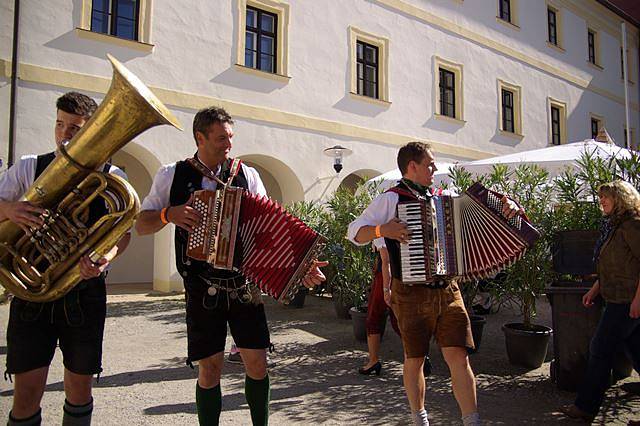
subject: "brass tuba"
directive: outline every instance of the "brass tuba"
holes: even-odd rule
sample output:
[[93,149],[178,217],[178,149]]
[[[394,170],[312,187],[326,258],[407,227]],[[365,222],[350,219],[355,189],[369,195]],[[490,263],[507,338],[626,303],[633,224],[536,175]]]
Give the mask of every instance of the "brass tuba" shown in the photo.
[[[110,88],[96,112],[67,145],[59,148],[58,155],[21,199],[45,209],[43,227],[26,232],[17,225],[7,220],[0,223],[0,283],[18,298],[35,302],[48,302],[62,297],[81,281],[78,259],[87,254],[94,262],[110,251],[131,227],[140,208],[138,196],[132,186],[120,177],[95,171],[115,153],[137,135],[156,125],[169,124],[181,130],[180,123],[172,114],[141,81],[112,56],[107,55],[113,67],[113,76]],[[104,199],[108,213],[92,224],[87,223],[89,204],[98,197]]]

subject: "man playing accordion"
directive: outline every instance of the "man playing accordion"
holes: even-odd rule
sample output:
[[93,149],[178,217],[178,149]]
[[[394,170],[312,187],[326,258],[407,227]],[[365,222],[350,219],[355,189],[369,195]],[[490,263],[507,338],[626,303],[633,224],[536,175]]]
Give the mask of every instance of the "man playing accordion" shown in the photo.
[[[457,284],[454,279],[414,286],[406,285],[402,282],[400,253],[401,245],[408,243],[410,233],[406,224],[397,219],[397,207],[399,202],[415,200],[428,200],[432,195],[429,187],[433,182],[433,176],[437,168],[429,145],[421,142],[410,142],[398,151],[397,162],[403,177],[396,187],[378,196],[357,219],[348,226],[348,237],[354,244],[363,245],[379,237],[385,238],[391,264],[393,285],[384,288],[385,300],[390,300],[393,311],[397,318],[404,349],[403,380],[415,425],[429,425],[424,403],[425,385],[423,370],[424,357],[428,354],[430,338],[434,336],[441,349],[445,360],[451,372],[453,392],[461,410],[464,425],[480,425],[477,406],[475,378],[469,363],[467,349],[474,347],[469,318]],[[519,209],[513,201],[505,199],[502,209],[503,216],[510,218],[517,214]]]
[[[266,195],[264,186],[256,170],[229,158],[233,136],[231,116],[222,108],[209,107],[201,110],[194,117],[193,130],[197,151],[193,158],[163,166],[156,175],[149,194],[142,203],[142,211],[136,223],[136,230],[141,235],[155,233],[169,223],[176,224],[175,240],[177,269],[183,277],[186,299],[188,353],[187,364],[198,361],[199,369],[196,387],[196,404],[200,425],[218,424],[222,401],[220,379],[223,364],[227,325],[240,352],[246,371],[245,394],[250,410],[253,424],[267,425],[270,389],[266,352],[271,343],[263,304],[260,299],[260,291],[239,273],[232,270],[216,269],[206,262],[186,257],[188,236],[202,219],[200,213],[191,205],[192,193],[202,189],[215,190],[219,183],[229,183],[255,194]],[[325,279],[318,266],[323,266],[323,262],[316,262],[304,279],[304,284],[310,288]]]

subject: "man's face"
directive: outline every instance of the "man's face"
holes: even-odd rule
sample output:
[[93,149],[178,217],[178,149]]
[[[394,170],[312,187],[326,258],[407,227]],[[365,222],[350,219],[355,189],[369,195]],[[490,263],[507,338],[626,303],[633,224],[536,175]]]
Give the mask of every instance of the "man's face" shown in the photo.
[[66,112],[58,109],[55,127],[55,141],[57,146],[60,147],[63,141],[72,139],[75,134],[80,130],[87,120],[83,116]]
[[420,162],[410,161],[409,166],[410,171],[412,176],[406,176],[414,182],[424,186],[430,186],[433,182],[433,176],[437,169],[434,160],[433,154],[428,150],[423,158]]
[[196,132],[196,136],[198,143],[198,150],[199,156],[209,159],[215,159],[221,162],[227,159],[232,147],[233,133],[233,129],[229,123],[222,123],[216,122],[208,127],[206,134],[200,132]]

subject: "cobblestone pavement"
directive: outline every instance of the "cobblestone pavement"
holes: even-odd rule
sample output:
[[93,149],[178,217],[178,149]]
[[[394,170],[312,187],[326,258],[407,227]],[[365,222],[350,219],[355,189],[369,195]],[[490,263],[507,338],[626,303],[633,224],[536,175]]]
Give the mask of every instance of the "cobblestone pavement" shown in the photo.
[[[399,339],[388,326],[381,352],[384,364],[381,377],[362,377],[355,370],[364,362],[367,346],[354,340],[350,321],[337,319],[330,298],[308,296],[304,309],[292,309],[267,300],[267,313],[276,350],[271,356],[277,364],[271,371],[272,394],[270,423],[274,425],[297,424],[409,424],[408,409],[402,386],[402,353]],[[104,371],[94,390],[94,425],[188,425],[198,423],[194,404],[196,371],[185,366],[186,342],[183,295],[161,296],[136,292],[109,295],[103,362]],[[472,356],[471,361],[478,380],[478,395],[481,414],[486,424],[507,425],[569,423],[555,411],[562,404],[572,402],[573,394],[557,390],[549,378],[549,361],[538,369],[530,371],[509,365],[500,325],[517,319],[515,313],[503,308],[499,313],[489,316],[479,353]],[[460,424],[457,405],[451,393],[448,370],[435,346],[432,350],[434,373],[428,380],[427,406],[431,424]],[[223,425],[250,424],[248,408],[243,395],[244,372],[241,365],[226,364],[223,373]],[[626,424],[629,418],[640,419],[640,398],[626,391],[630,384],[640,382],[637,373],[610,388],[605,408],[596,420],[597,424]],[[44,424],[61,424],[63,397],[61,357],[58,351],[52,365],[42,405]],[[12,384],[3,380],[0,385],[0,424],[6,420],[11,403]],[[0,363],[5,363],[8,304],[0,305]],[[538,323],[549,325],[551,321],[548,302],[540,299]]]

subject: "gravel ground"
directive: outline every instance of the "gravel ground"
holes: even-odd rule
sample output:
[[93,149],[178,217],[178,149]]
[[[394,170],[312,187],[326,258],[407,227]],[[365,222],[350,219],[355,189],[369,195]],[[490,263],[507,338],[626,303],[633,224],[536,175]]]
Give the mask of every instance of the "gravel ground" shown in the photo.
[[[276,350],[270,357],[278,364],[271,370],[271,424],[409,424],[408,409],[402,385],[402,353],[400,341],[388,325],[381,352],[384,362],[382,377],[364,377],[355,373],[366,357],[366,344],[354,341],[350,321],[337,319],[330,298],[308,296],[304,309],[292,309],[267,300],[267,313]],[[104,342],[103,373],[94,389],[95,406],[93,425],[180,425],[197,424],[194,390],[197,372],[185,366],[186,342],[183,295],[152,295],[140,288],[124,290],[113,288],[108,299],[108,315]],[[480,412],[485,424],[508,425],[569,423],[556,410],[559,405],[572,402],[573,394],[557,390],[549,377],[550,353],[542,367],[530,371],[510,365],[507,359],[501,325],[517,319],[515,313],[504,308],[499,313],[488,316],[480,352],[470,358],[477,377]],[[432,353],[434,372],[428,381],[426,402],[431,424],[460,424],[457,405],[451,393],[448,371],[440,354],[434,347]],[[244,372],[241,366],[228,364],[224,367],[222,383],[223,401],[222,424],[250,424],[248,407],[243,395]],[[631,383],[640,382],[635,372],[632,377],[618,383],[609,390],[606,406],[596,420],[597,424],[626,424],[630,418],[640,419],[640,398],[626,391]],[[43,424],[61,424],[63,396],[61,356],[58,350],[52,365],[43,401]],[[0,384],[0,424],[7,418],[12,396],[12,384],[3,380]],[[5,364],[8,304],[0,305],[0,363]],[[540,299],[538,323],[551,325],[550,310],[546,300]]]

